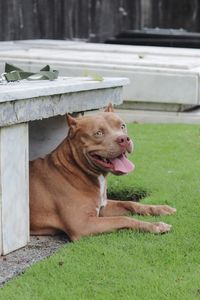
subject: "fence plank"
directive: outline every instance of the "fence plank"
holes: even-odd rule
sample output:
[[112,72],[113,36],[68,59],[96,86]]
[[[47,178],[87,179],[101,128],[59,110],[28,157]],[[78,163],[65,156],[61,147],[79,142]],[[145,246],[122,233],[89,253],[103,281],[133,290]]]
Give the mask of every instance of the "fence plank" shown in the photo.
[[131,29],[138,29],[144,27],[179,28],[184,28],[190,31],[200,31],[200,5],[198,0],[156,0],[151,0],[147,1],[143,0],[115,0],[113,1],[103,0],[26,0],[0,0],[0,40],[31,39],[39,38],[60,39],[71,39],[75,38],[84,39],[91,41],[101,42],[110,37],[124,30]]

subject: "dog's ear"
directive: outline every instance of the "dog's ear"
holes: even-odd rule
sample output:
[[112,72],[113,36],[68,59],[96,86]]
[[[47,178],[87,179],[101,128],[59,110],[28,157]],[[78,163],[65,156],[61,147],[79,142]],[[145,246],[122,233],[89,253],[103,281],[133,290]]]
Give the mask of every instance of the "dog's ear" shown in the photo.
[[71,116],[68,114],[66,114],[66,117],[67,123],[69,127],[73,127],[77,125],[77,123],[76,119]]
[[110,102],[106,108],[105,107],[104,112],[114,112],[114,109],[112,103]]
[[66,118],[69,129],[68,136],[72,137],[70,136],[72,136],[74,131],[77,126],[77,120],[68,114],[66,114]]

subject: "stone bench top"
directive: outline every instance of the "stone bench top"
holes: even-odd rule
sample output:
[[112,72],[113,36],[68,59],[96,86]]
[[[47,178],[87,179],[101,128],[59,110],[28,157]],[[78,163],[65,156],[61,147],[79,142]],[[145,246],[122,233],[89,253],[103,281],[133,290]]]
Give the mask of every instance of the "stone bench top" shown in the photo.
[[122,92],[122,87],[130,82],[127,78],[112,78],[104,77],[102,81],[95,81],[89,77],[58,77],[58,79],[52,81],[46,80],[38,80],[31,81],[27,80],[23,80],[19,82],[13,82],[0,84],[0,127],[21,123],[48,118],[59,115],[63,115],[67,113],[82,112],[101,108],[106,106],[110,102],[116,105],[123,103]]
[[13,82],[4,84],[0,84],[0,103],[10,101],[26,99],[34,98],[38,97],[55,95],[85,91],[103,89],[108,88],[112,88],[126,85],[130,81],[126,78],[104,78],[103,81],[95,81],[88,77],[60,77],[57,79],[52,81],[46,80],[35,80],[33,81],[25,80],[18,82]]

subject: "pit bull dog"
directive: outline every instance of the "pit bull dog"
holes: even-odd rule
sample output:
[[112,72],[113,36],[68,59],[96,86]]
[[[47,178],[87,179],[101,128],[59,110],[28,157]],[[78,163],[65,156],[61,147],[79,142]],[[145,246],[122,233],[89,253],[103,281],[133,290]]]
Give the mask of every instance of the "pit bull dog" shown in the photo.
[[154,215],[154,216],[171,214],[175,213],[176,209],[166,205],[145,205],[130,201],[122,201],[108,200],[106,194],[106,178],[109,172],[118,175],[126,174],[130,172],[134,169],[134,164],[127,159],[127,154],[133,152],[133,143],[127,133],[126,125],[113,110],[112,104],[109,104],[105,111],[92,116],[85,116],[74,119],[67,114],[67,120],[69,128],[68,135],[60,145],[51,153],[44,158],[38,158],[30,163],[30,220],[31,234],[36,235],[54,235],[61,231],[66,233],[70,240],[74,241],[80,239],[81,237],[125,228],[153,233],[164,233],[169,231],[171,226],[162,222],[151,223],[138,220],[123,215],[130,213],[144,215]]

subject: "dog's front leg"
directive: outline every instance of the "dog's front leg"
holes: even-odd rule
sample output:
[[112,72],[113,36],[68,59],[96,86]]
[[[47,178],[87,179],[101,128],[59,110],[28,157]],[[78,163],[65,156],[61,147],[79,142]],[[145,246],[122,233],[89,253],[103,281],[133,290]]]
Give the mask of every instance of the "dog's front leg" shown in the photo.
[[141,204],[136,202],[130,201],[124,201],[108,200],[107,205],[100,210],[100,216],[117,216],[124,215],[130,213],[142,215],[151,215],[155,216],[164,215],[168,215],[172,214],[176,212],[176,209],[171,207],[167,205],[151,205]]
[[118,216],[126,215],[133,211],[133,206],[131,201],[125,201],[111,200],[107,200],[107,202],[106,206],[102,207],[100,210],[99,216],[101,217]]
[[118,216],[115,217],[91,217],[79,228],[80,229],[73,233],[75,234],[70,238],[73,240],[77,240],[81,238],[83,236],[95,235],[99,233],[112,232],[116,230],[123,229],[130,229],[138,231],[154,233],[156,234],[169,232],[171,228],[171,225],[161,222],[151,223],[133,219],[133,218],[121,216],[117,217]]

